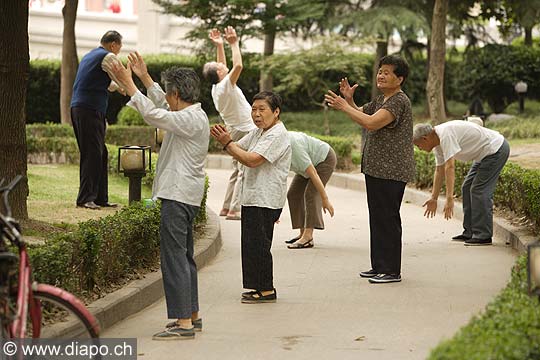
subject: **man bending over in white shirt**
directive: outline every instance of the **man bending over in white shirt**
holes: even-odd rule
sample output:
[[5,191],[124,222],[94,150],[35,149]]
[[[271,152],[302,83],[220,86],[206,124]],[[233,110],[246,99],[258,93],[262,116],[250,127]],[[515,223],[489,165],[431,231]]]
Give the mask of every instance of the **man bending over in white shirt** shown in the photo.
[[[212,96],[215,107],[223,120],[229,133],[234,141],[238,141],[249,132],[256,128],[251,117],[251,105],[246,99],[241,89],[236,85],[243,68],[242,59],[238,42],[238,38],[234,29],[229,26],[224,31],[225,39],[231,45],[233,66],[230,71],[227,66],[222,35],[216,28],[211,31],[209,36],[217,50],[217,61],[206,63],[203,68],[203,76],[212,83]],[[240,209],[239,196],[244,166],[233,159],[233,166],[234,170],[230,177],[226,194],[220,215],[230,220],[240,220]]]
[[463,233],[453,237],[453,240],[464,240],[466,246],[481,245],[491,245],[493,232],[493,196],[499,175],[509,156],[509,144],[500,133],[467,121],[454,120],[433,127],[428,124],[419,124],[414,127],[413,136],[413,142],[419,149],[429,152],[433,150],[436,162],[436,170],[434,176],[432,196],[424,205],[426,207],[425,214],[428,218],[435,215],[437,207],[437,201],[442,185],[442,181],[446,176],[446,203],[444,207],[444,215],[447,220],[453,216],[454,159],[462,161],[474,161],[462,185],[463,209]]

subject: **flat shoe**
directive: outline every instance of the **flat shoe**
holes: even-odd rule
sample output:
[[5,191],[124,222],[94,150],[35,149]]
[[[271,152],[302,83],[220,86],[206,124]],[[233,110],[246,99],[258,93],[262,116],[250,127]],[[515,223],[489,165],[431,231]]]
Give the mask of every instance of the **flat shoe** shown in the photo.
[[452,236],[452,240],[459,241],[465,241],[471,239],[471,237],[468,237],[462,234],[458,235],[457,235],[453,237]]
[[298,249],[313,248],[314,246],[313,239],[312,239],[305,243],[302,243],[296,242],[292,244],[287,246],[288,249]]
[[110,207],[114,208],[118,207],[118,204],[116,203],[109,203],[109,202],[102,204],[100,203],[96,204],[102,207]]
[[261,291],[256,291],[252,294],[248,296],[244,297],[242,297],[241,302],[244,303],[250,304],[259,303],[275,303],[277,300],[277,293],[275,289],[273,293],[268,295],[262,295]]
[[81,204],[77,204],[77,207],[86,208],[86,209],[97,210],[101,207],[93,202],[88,202]]
[[298,240],[299,240],[301,236],[298,236],[289,240],[287,240],[284,242],[288,244],[292,244],[294,243]]

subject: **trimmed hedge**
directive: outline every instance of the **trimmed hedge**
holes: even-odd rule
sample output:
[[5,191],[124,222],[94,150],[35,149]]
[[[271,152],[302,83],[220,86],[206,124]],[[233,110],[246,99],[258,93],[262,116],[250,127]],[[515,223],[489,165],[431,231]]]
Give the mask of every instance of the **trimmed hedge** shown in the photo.
[[[159,263],[159,235],[160,213],[159,202],[156,206],[147,208],[139,202],[121,209],[114,214],[95,220],[90,220],[80,223],[75,231],[55,236],[46,240],[44,244],[31,246],[29,250],[35,277],[37,281],[56,285],[78,295],[97,289],[107,288],[112,284],[117,284],[137,274],[138,270],[156,268]],[[206,199],[209,184],[207,176],[205,187],[205,191],[200,210],[194,222],[195,227],[200,226],[207,222]]]
[[[514,163],[508,162],[501,172],[494,195],[494,204],[511,210],[518,214],[525,215],[532,223],[536,231],[540,231],[540,170],[534,169],[525,169]],[[415,149],[416,169],[416,177],[415,186],[419,188],[431,188],[435,169],[435,163],[433,153],[428,153]],[[457,161],[455,163],[455,185],[454,194],[459,197],[461,196],[461,186],[470,168],[471,164]]]
[[138,111],[128,106],[124,106],[119,112],[117,116],[117,124],[127,126],[145,126],[147,125],[142,116]]
[[520,256],[513,269],[510,282],[493,301],[489,304],[481,315],[476,316],[451,339],[444,341],[435,348],[429,356],[429,360],[483,360],[487,359],[498,360],[527,360],[540,359],[540,305],[537,298],[529,296],[527,292],[527,265],[526,256]]

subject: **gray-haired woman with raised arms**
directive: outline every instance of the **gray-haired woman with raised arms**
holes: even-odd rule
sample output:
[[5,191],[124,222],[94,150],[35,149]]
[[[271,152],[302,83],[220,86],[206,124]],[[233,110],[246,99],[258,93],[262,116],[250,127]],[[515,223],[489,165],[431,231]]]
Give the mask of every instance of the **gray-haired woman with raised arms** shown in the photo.
[[168,318],[176,320],[166,325],[165,330],[153,335],[154,340],[194,339],[195,331],[202,331],[202,321],[199,314],[197,268],[193,257],[194,249],[192,227],[204,194],[205,174],[203,167],[207,152],[209,140],[209,122],[206,114],[197,101],[200,91],[199,78],[192,69],[173,67],[163,72],[162,78],[165,88],[165,92],[151,79],[141,55],[132,52],[129,56],[129,66],[141,80],[147,89],[148,97],[144,95],[136,88],[129,70],[120,65],[115,66],[114,72],[131,99],[128,105],[138,110],[148,124],[167,131],[160,150],[153,188],[153,197],[161,199],[160,245],[161,257],[161,264],[167,307]]

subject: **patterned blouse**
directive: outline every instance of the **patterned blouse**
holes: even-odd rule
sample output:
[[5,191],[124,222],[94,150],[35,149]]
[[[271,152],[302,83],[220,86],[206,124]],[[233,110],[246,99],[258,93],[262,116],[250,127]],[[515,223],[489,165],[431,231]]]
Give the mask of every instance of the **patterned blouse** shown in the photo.
[[380,95],[373,101],[363,106],[363,112],[371,116],[380,109],[384,109],[394,114],[395,120],[381,129],[371,131],[369,130],[363,131],[363,146],[361,166],[362,172],[373,177],[406,182],[413,182],[415,178],[414,146],[412,141],[413,131],[413,124],[411,104],[409,98],[404,92],[400,91],[389,98],[384,103],[384,95]]

